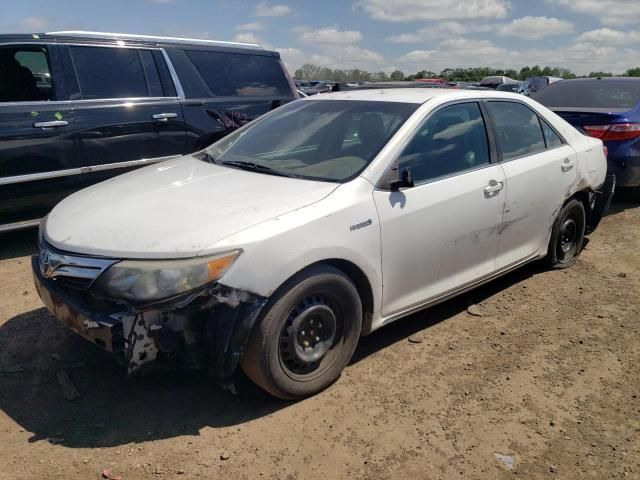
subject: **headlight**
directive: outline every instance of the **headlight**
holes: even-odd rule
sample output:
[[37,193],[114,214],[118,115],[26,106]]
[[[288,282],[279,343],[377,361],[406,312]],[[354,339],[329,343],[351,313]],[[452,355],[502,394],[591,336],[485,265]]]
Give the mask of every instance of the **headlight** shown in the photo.
[[184,293],[220,279],[232,265],[241,252],[237,250],[214,256],[194,258],[183,260],[126,260],[113,265],[98,278],[95,284],[95,288],[108,297],[126,300],[135,304],[144,303],[171,297]]

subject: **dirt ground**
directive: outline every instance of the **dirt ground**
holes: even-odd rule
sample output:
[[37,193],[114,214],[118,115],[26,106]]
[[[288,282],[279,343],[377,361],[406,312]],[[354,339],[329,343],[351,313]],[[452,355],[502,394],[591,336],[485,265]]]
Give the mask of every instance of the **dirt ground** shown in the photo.
[[[573,479],[640,478],[640,207],[617,202],[592,237],[576,266],[565,271],[546,271],[534,264],[457,299],[402,320],[363,339],[353,361],[336,384],[316,397],[295,403],[274,400],[240,377],[238,396],[221,390],[200,373],[160,372],[127,380],[109,355],[67,331],[44,310],[31,283],[29,257],[35,250],[35,231],[0,236],[0,479],[98,479],[103,468],[127,480],[159,478],[304,479],[516,479],[560,478]],[[56,375],[61,369],[68,373],[81,397],[66,401]],[[476,302],[482,316],[470,315],[466,307]]]

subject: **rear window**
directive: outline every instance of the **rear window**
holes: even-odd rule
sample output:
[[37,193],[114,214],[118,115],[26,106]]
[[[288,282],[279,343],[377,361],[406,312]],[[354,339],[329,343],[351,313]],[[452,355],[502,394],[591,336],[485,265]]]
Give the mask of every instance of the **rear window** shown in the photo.
[[548,107],[591,108],[626,109],[633,109],[640,101],[640,81],[607,81],[594,80],[590,81],[565,81],[553,83],[536,93],[532,98]]
[[200,50],[189,50],[184,52],[210,91],[211,96],[291,96],[291,89],[277,57],[270,56],[215,52]]

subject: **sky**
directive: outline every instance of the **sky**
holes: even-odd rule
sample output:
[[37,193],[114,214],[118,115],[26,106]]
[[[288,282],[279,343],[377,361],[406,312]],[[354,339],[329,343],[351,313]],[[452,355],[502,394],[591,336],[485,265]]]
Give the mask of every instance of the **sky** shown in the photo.
[[568,68],[579,75],[599,70],[620,73],[640,65],[640,0],[280,0],[270,1],[252,0],[2,0],[0,4],[0,31],[8,33],[66,30],[85,30],[188,37],[256,43],[279,52],[292,73],[304,62],[335,68],[390,72],[398,68],[407,74],[423,70],[440,71],[445,68],[484,66],[520,69],[524,65],[557,66]]

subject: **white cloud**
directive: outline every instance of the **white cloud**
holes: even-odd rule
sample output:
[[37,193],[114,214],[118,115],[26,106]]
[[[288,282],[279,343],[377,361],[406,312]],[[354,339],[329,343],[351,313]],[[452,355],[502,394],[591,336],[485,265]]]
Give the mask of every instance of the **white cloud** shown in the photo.
[[576,40],[577,43],[590,43],[596,45],[606,46],[619,45],[627,45],[634,43],[640,42],[640,32],[636,30],[628,32],[606,28],[606,27],[585,32],[578,36]]
[[503,36],[515,36],[530,39],[536,39],[543,38],[548,36],[565,34],[573,32],[574,28],[573,24],[567,21],[556,18],[526,16],[514,20],[507,24],[503,25],[498,28],[498,33]]
[[290,74],[293,76],[295,70],[299,68],[302,64],[307,63],[308,55],[304,53],[300,50],[296,48],[273,48],[281,54],[281,58]]
[[502,47],[498,47],[488,40],[479,40],[460,37],[455,37],[443,41],[433,49],[425,50],[413,50],[398,59],[398,63],[405,72],[413,72],[421,70],[429,70],[438,72],[446,68],[484,66],[490,66],[498,68],[509,68],[515,63],[523,61],[517,55]]
[[411,33],[405,33],[389,37],[386,40],[392,43],[420,43],[448,37],[462,35],[467,33],[480,32],[486,32],[492,29],[492,25],[472,23],[464,24],[457,21],[442,21],[442,22],[422,28],[415,32]]
[[548,3],[564,6],[578,13],[595,16],[600,19],[602,23],[610,25],[632,24],[640,24],[640,1],[636,0],[547,0]]
[[250,23],[243,24],[241,25],[237,25],[234,29],[237,31],[259,31],[263,29],[264,29],[264,25],[260,22],[252,22]]
[[284,16],[290,14],[291,10],[289,6],[285,4],[279,4],[271,5],[266,2],[262,2],[258,4],[255,15],[262,17],[271,17]]
[[398,22],[407,22],[421,20],[461,19],[468,18],[505,18],[510,8],[510,0],[468,0],[464,1],[450,0],[358,0],[356,6],[363,9],[374,19]]
[[352,45],[348,46],[330,45],[325,45],[317,53],[304,52],[296,48],[276,48],[275,50],[280,52],[281,57],[289,72],[293,74],[302,64],[309,63],[324,67],[344,69],[353,69],[357,68],[372,71],[379,71],[386,68],[385,58],[380,53]]
[[42,31],[47,28],[49,24],[49,20],[45,17],[39,16],[31,16],[27,17],[20,22],[20,29],[25,30],[32,32]]
[[[580,76],[593,71],[610,71],[616,73],[622,73],[638,63],[640,56],[640,48],[622,48],[618,46],[579,42],[568,45],[549,48],[529,48],[521,50],[513,50],[496,45],[488,40],[478,40],[459,37],[445,40],[431,49],[415,50],[409,52],[394,61],[400,69],[406,72],[415,72],[421,70],[428,70],[439,72],[446,68],[490,66],[496,68],[507,69],[512,68],[518,70],[526,65],[555,66],[567,68]],[[594,37],[589,34],[587,38]]]
[[243,43],[256,44],[260,43],[260,41],[253,32],[240,32],[233,37],[233,41]]
[[293,30],[299,33],[299,40],[306,43],[310,43],[320,45],[346,45],[356,43],[362,39],[362,35],[359,31],[349,30],[340,30],[335,27],[329,27],[312,30],[307,29],[303,27],[298,27]]

